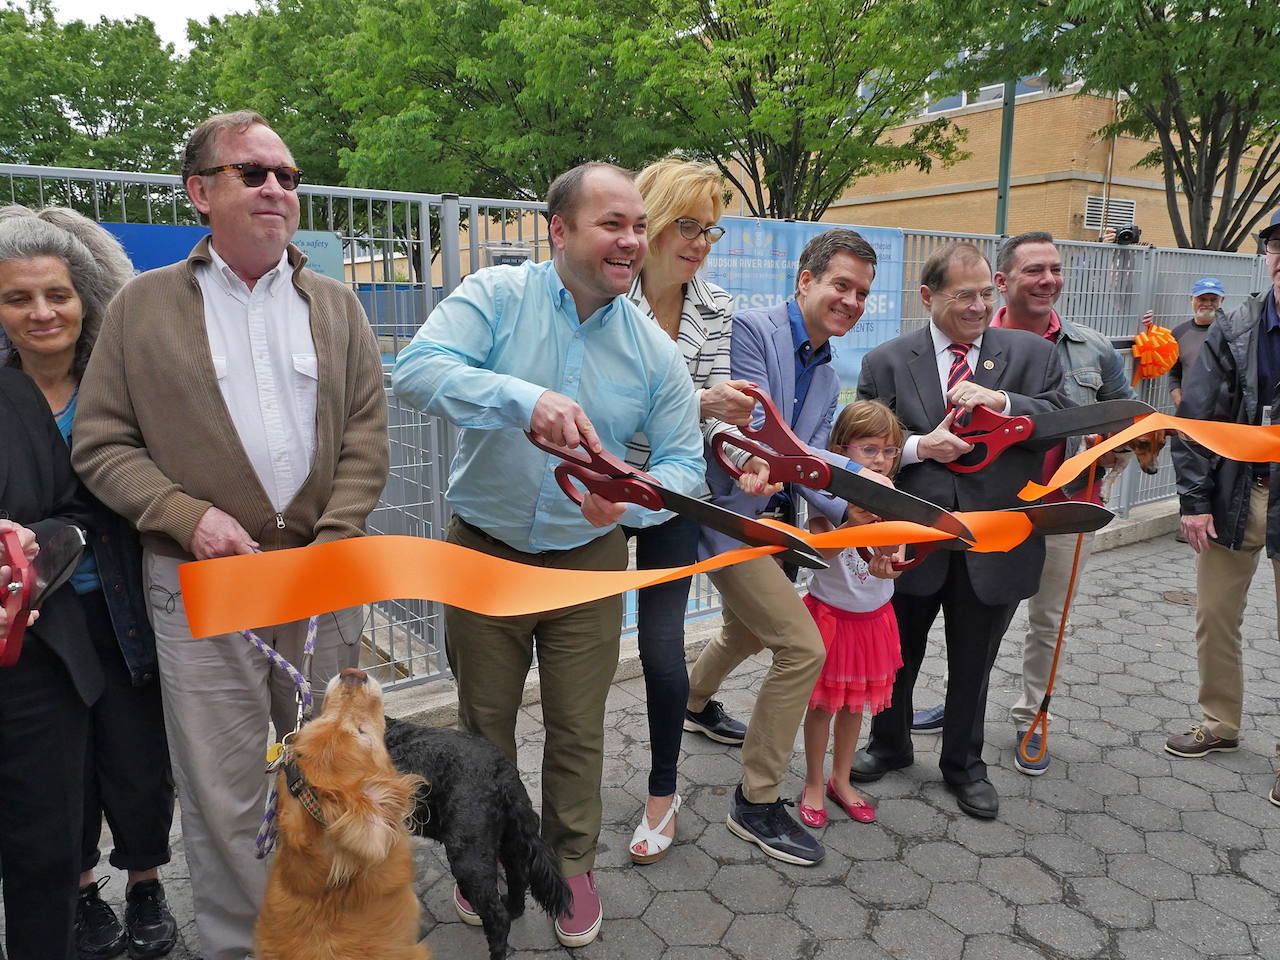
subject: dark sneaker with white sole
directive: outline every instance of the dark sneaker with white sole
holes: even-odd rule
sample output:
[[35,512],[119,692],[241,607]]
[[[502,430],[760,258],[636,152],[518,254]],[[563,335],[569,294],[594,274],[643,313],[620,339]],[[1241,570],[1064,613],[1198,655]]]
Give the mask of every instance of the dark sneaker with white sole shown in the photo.
[[[1014,762],[1018,771],[1028,776],[1040,776],[1046,772],[1050,764],[1050,756],[1046,746],[1042,749],[1042,735],[1038,733],[1027,734],[1019,733],[1015,741],[1014,750]],[[1026,755],[1039,758],[1034,760],[1029,760],[1023,757],[1022,744],[1026,738]]]
[[721,703],[715,700],[709,700],[702,711],[696,713],[687,709],[683,729],[689,732],[700,732],[715,741],[732,745],[742,745],[748,727],[726,714]]
[[124,923],[127,936],[127,949],[132,960],[147,960],[167,955],[174,948],[177,937],[177,924],[168,906],[162,883],[157,878],[137,882],[127,891]]
[[726,822],[730,831],[743,839],[756,844],[768,855],[784,862],[809,866],[819,863],[825,856],[825,848],[787,812],[786,808],[794,805],[791,801],[783,799],[764,804],[753,804],[746,801],[739,783],[730,804]]

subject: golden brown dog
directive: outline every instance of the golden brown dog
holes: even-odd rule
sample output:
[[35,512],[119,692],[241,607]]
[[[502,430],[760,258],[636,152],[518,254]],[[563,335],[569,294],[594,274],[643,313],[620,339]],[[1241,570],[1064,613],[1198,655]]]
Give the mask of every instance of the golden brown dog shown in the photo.
[[414,869],[405,822],[413,808],[413,795],[424,779],[397,774],[385,749],[383,703],[379,685],[359,670],[346,669],[328,685],[321,717],[306,725],[290,740],[279,776],[278,845],[256,931],[255,957],[261,960],[429,960],[430,950],[419,943],[419,904],[413,890]]

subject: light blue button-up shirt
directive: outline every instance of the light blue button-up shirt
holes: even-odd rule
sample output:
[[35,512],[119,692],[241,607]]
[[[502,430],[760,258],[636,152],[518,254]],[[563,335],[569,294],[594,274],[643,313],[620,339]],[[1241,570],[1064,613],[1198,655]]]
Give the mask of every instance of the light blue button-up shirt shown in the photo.
[[[594,528],[557,484],[553,471],[563,461],[534,447],[524,435],[538,398],[549,389],[575,400],[589,417],[605,450],[622,460],[629,440],[641,430],[654,450],[648,472],[666,488],[695,497],[702,490],[705,471],[695,395],[685,362],[674,342],[622,295],[579,323],[576,306],[551,262],[487,268],[466,278],[458,289],[439,304],[395,363],[391,382],[398,397],[423,411],[442,417],[462,428],[449,479],[448,500],[453,510],[466,521],[519,550],[532,553],[573,548],[597,538],[610,528]],[[647,525],[669,518],[670,514],[631,506],[623,520],[629,525]]]

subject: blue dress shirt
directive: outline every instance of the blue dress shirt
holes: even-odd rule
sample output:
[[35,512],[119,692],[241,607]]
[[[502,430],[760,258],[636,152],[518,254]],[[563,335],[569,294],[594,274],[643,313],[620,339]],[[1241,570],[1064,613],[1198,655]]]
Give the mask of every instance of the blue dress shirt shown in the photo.
[[[592,525],[557,485],[553,471],[563,461],[534,447],[525,436],[535,404],[546,389],[576,400],[590,419],[605,450],[622,460],[632,436],[643,431],[653,450],[648,472],[663,486],[694,497],[701,492],[705,471],[695,395],[687,368],[675,343],[623,295],[579,323],[576,305],[550,262],[486,268],[466,278],[459,288],[437,306],[407,348],[398,355],[391,378],[395,394],[415,407],[462,427],[446,493],[451,507],[461,518],[516,549],[530,553],[579,547],[609,531]],[[646,526],[671,518],[671,513],[651,511],[632,505],[622,521],[630,526]]]
[[794,428],[800,411],[804,405],[814,372],[821,364],[830,362],[833,356],[829,339],[816,351],[812,350],[811,340],[801,310],[793,298],[787,305],[789,322],[795,350],[795,394],[793,409],[790,413],[790,425]]

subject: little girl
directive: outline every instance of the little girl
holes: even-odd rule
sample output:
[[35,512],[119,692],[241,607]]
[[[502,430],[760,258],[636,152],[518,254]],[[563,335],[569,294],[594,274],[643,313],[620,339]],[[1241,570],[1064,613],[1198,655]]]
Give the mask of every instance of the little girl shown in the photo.
[[[857,745],[864,704],[872,716],[889,704],[896,671],[903,665],[896,618],[891,603],[895,573],[891,557],[877,556],[868,564],[853,547],[840,552],[828,570],[814,571],[804,600],[818,626],[827,648],[827,658],[810,700],[804,724],[807,776],[799,803],[801,820],[811,827],[821,827],[827,822],[822,790],[854,819],[866,823],[875,819],[875,809],[852,788],[847,774]],[[884,476],[893,475],[905,436],[893,412],[881,401],[857,401],[845,407],[835,420],[828,449]],[[825,779],[824,764],[833,714],[835,723],[832,778]],[[810,532],[823,532],[831,527],[823,517],[810,521]],[[851,523],[866,522],[866,513],[851,507]]]

